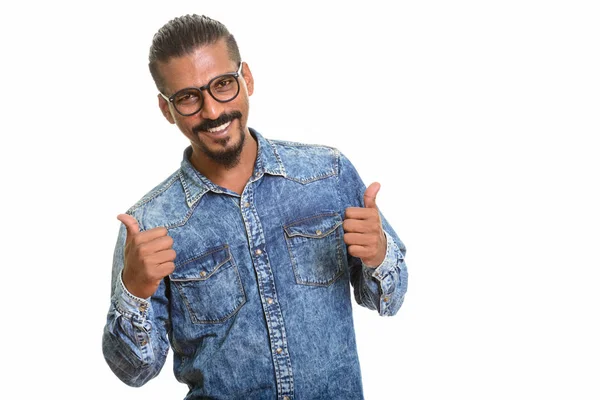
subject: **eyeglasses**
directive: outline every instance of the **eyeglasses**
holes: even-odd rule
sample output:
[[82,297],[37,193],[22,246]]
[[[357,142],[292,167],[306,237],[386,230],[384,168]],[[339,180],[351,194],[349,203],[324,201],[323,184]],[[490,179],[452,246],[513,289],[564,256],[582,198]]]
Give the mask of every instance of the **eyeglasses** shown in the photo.
[[236,98],[239,93],[240,89],[238,78],[240,75],[242,67],[241,61],[236,72],[232,73],[223,74],[213,78],[205,85],[201,87],[190,87],[179,90],[169,98],[162,93],[159,93],[163,98],[173,104],[176,111],[183,116],[190,116],[200,111],[204,103],[204,99],[202,91],[206,90],[210,94],[212,98],[219,102],[224,103],[231,101]]

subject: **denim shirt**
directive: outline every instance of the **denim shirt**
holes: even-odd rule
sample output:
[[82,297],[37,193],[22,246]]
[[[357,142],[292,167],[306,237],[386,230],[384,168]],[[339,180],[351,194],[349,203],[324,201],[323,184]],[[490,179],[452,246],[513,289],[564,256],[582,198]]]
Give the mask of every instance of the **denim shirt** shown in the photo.
[[140,386],[160,373],[170,345],[174,352],[174,375],[189,387],[188,399],[363,399],[363,394],[351,307],[351,289],[358,304],[377,311],[382,316],[394,315],[402,304],[407,287],[407,271],[404,262],[405,247],[386,220],[381,218],[388,245],[385,260],[376,268],[369,268],[347,253],[342,224],[346,207],[362,207],[365,186],[350,161],[335,148],[270,140],[250,129],[259,145],[254,171],[241,195],[214,184],[196,170],[188,160],[192,148],[186,150],[180,169],[136,203],[127,213],[137,218],[141,231],[166,226],[176,252],[175,271],[162,281],[154,295],[147,299],[137,298],[126,290],[121,279],[126,231],[121,224],[114,256],[111,301],[103,336],[103,352],[108,365],[121,380],[130,386]]

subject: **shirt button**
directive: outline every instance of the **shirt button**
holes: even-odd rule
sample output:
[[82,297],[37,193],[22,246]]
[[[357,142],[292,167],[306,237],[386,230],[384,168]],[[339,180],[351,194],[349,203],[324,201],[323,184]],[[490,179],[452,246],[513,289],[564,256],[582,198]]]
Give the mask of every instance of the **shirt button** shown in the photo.
[[285,396],[284,395],[283,400],[289,400],[291,399],[287,396]]
[[244,205],[245,208],[249,208],[250,207],[250,203],[249,202],[245,202]]
[[384,302],[388,302],[389,301],[389,297],[387,296],[386,295],[383,299]]
[[204,271],[201,271],[200,273],[201,277],[204,277],[208,274]]
[[272,298],[268,298],[267,301],[268,304],[273,304],[273,299]]
[[258,248],[255,252],[256,255],[261,255],[262,253],[263,252],[259,249]]
[[147,341],[144,339],[143,341],[142,339],[141,345],[143,346],[147,345]]
[[277,348],[276,351],[279,355],[280,354],[283,352],[283,349],[281,348]]
[[321,230],[317,230],[316,233],[317,235],[321,235],[322,233],[322,231]]

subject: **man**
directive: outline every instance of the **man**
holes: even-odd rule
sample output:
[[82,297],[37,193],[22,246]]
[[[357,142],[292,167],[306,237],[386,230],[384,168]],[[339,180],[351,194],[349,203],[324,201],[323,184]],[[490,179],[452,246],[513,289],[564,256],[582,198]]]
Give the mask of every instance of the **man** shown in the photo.
[[141,386],[160,372],[170,345],[174,352],[174,369],[177,379],[190,387],[187,399],[207,398],[230,399],[363,399],[363,394],[352,319],[350,282],[357,302],[384,315],[394,315],[403,302],[407,281],[403,244],[376,208],[377,182],[366,188],[349,160],[334,148],[269,140],[247,126],[249,99],[255,86],[249,66],[242,61],[235,40],[223,24],[203,16],[189,15],[169,21],[154,37],[150,52],[150,70],[159,91],[159,107],[167,120],[178,127],[190,141],[179,170],[117,218],[122,222],[114,256],[111,304],[103,337],[103,351],[107,362],[117,376],[131,386]]

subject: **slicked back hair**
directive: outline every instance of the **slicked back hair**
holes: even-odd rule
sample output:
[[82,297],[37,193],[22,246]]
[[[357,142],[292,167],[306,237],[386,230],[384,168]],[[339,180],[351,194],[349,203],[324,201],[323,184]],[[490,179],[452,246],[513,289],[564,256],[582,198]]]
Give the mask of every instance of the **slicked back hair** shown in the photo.
[[172,58],[179,57],[190,54],[200,46],[215,44],[219,39],[226,39],[230,59],[237,64],[241,61],[241,58],[237,44],[234,37],[228,30],[224,24],[203,15],[189,14],[184,16],[175,18],[167,23],[154,35],[151,47],[149,53],[149,66],[150,72],[157,87],[160,92],[164,93],[164,82],[158,70],[158,62],[166,62]]

